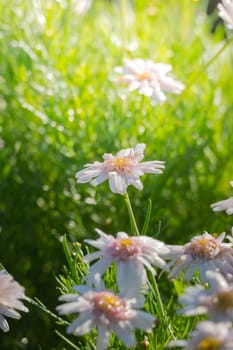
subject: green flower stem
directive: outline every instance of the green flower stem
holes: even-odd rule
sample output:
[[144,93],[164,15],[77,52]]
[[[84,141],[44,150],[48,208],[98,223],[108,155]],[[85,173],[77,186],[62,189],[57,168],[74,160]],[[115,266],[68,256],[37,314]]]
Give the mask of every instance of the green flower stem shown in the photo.
[[124,196],[125,200],[129,215],[131,224],[131,228],[134,234],[137,234],[135,235],[140,236],[140,234],[136,221],[133,211],[130,201],[127,191],[126,192]]
[[55,319],[56,319],[56,321],[64,325],[69,325],[70,323],[66,321],[52,312],[40,301],[37,298],[33,299],[26,297],[26,300],[31,304],[37,307],[45,312]]
[[164,322],[169,332],[173,339],[175,339],[175,336],[171,322],[170,323],[169,318],[166,311],[165,311],[164,307],[160,294],[157,282],[156,281],[155,276],[151,273],[150,272],[151,278],[151,287],[155,298],[157,303],[157,311],[156,309],[159,319],[163,322]]
[[55,333],[68,344],[73,348],[77,350],[82,350],[78,347],[63,335],[59,332],[60,331],[55,330]]

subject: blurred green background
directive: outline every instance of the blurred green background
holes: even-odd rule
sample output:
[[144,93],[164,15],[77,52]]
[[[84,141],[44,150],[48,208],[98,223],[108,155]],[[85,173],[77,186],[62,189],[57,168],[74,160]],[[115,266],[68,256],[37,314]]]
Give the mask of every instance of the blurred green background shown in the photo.
[[[226,36],[230,36],[221,25],[211,34],[211,28],[217,15],[215,10],[210,17],[206,15],[207,1],[172,0],[162,1],[151,0],[119,1],[94,0],[92,7],[85,15],[77,13],[77,0],[2,0],[0,4],[0,153],[0,262],[25,288],[28,296],[37,297],[52,310],[57,304],[58,292],[55,276],[61,272],[65,261],[60,238],[66,233],[70,241],[81,241],[87,237],[97,237],[93,229],[97,227],[110,234],[129,229],[129,222],[122,197],[111,193],[106,182],[94,189],[90,184],[76,185],[75,173],[87,163],[102,159],[103,153],[115,153],[122,148],[133,147],[139,142],[147,143],[145,160],[166,160],[166,168],[163,175],[158,176],[148,175],[143,178],[144,191],[128,188],[139,226],[143,224],[149,197],[153,205],[149,234],[155,237],[161,224],[159,239],[173,244],[184,243],[193,236],[206,230],[211,233],[230,232],[232,218],[223,213],[214,214],[209,207],[211,203],[229,197],[232,192],[229,183],[233,178],[232,87],[233,63],[232,44],[206,70],[205,65],[223,45]],[[167,94],[167,102],[161,106],[151,106],[150,101],[134,92],[121,100],[122,89],[111,81],[115,68],[125,58],[138,57],[171,64],[174,69],[174,77],[188,86],[181,96]],[[24,315],[20,321],[9,319],[10,333],[0,335],[0,349],[25,349],[35,350],[70,349],[53,331],[56,327],[53,319],[31,305],[29,313]]]

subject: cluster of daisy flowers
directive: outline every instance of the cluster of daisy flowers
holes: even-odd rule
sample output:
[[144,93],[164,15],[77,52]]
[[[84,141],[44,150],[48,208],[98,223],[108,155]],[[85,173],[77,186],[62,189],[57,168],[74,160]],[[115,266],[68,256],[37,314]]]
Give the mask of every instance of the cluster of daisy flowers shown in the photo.
[[[114,332],[124,344],[129,347],[136,346],[135,329],[139,329],[148,332],[153,328],[156,317],[142,310],[145,300],[145,294],[148,287],[147,269],[154,275],[156,274],[155,267],[167,270],[166,263],[161,256],[169,253],[169,249],[160,241],[147,236],[131,236],[124,232],[118,232],[115,237],[97,229],[99,237],[97,240],[86,239],[86,243],[98,249],[98,251],[85,255],[84,259],[90,266],[83,285],[72,287],[76,294],[67,294],[60,297],[60,301],[66,302],[56,308],[59,314],[78,313],[79,315],[68,328],[66,332],[81,335],[88,333],[93,327],[97,328],[97,350],[108,348],[110,334]],[[76,176],[79,183],[91,182],[95,186],[107,180],[112,192],[125,195],[129,184],[139,189],[143,188],[140,178],[144,173],[161,174],[164,167],[164,162],[158,161],[141,162],[144,156],[145,144],[139,144],[135,147],[122,150],[115,155],[107,154],[103,155],[104,161],[86,165],[84,169],[78,172]],[[109,265],[116,265],[116,281],[118,293],[104,288],[103,277]]]
[[[73,313],[78,315],[67,329],[67,333],[73,333],[80,336],[90,332],[93,328],[97,328],[97,350],[106,349],[109,345],[109,339],[112,332],[127,346],[131,347],[136,345],[134,330],[138,329],[149,332],[153,328],[156,316],[142,310],[148,292],[151,287],[148,271],[152,276],[156,276],[156,269],[167,271],[169,280],[177,278],[182,274],[185,282],[189,282],[196,273],[198,272],[201,283],[210,285],[209,290],[201,285],[187,288],[185,294],[180,297],[180,302],[188,305],[179,313],[187,316],[205,314],[210,316],[211,320],[200,323],[195,331],[191,333],[189,341],[172,341],[169,346],[182,346],[188,349],[195,349],[206,350],[205,346],[219,345],[216,350],[222,349],[223,344],[229,346],[233,332],[229,324],[233,316],[233,269],[232,238],[225,242],[225,232],[218,237],[206,232],[192,238],[191,241],[181,246],[175,245],[168,245],[156,239],[139,234],[135,236],[130,235],[125,232],[117,232],[116,237],[105,233],[99,229],[95,229],[99,236],[96,240],[86,238],[85,242],[98,250],[84,256],[84,260],[89,266],[88,272],[84,279],[83,285],[73,286],[74,293],[62,295],[59,299],[63,303],[56,308],[60,315]],[[88,164],[76,174],[78,184],[89,182],[94,186],[108,180],[111,191],[121,195],[127,194],[127,188],[131,185],[139,189],[143,188],[140,177],[146,173],[161,174],[165,166],[163,161],[152,161],[142,162],[144,156],[145,144],[139,144],[132,148],[124,149],[118,152],[115,156],[111,154],[103,154],[104,161]],[[105,288],[103,281],[106,272],[111,265],[116,265],[115,279],[117,286],[118,294]],[[217,337],[214,331],[214,327],[220,328]]]
[[[185,268],[184,281],[189,281],[193,274],[198,270],[201,283],[186,288],[183,294],[179,298],[179,302],[184,306],[179,310],[179,314],[186,316],[193,316],[204,315],[209,319],[204,321],[199,322],[195,330],[190,333],[189,340],[175,340],[170,342],[169,346],[181,347],[187,350],[204,350],[208,349],[213,350],[228,350],[233,349],[233,329],[232,325],[233,317],[233,257],[232,244],[233,240],[232,236],[227,237],[229,243],[224,242],[225,232],[218,237],[214,237],[206,232],[201,236],[194,237],[191,241],[182,247],[176,246],[171,247],[171,251],[174,255],[173,260],[173,268],[169,275],[171,279],[178,275]],[[210,205],[213,211],[220,211],[225,210],[228,215],[233,214],[232,205],[232,198],[230,198]]]
[[[139,234],[133,213],[129,211],[130,218],[136,229],[136,236],[120,231],[115,236],[104,233],[101,229],[95,229],[100,237],[95,240],[88,238],[85,242],[98,250],[83,257],[88,267],[88,272],[81,285],[72,286],[72,293],[62,295],[59,299],[62,303],[56,309],[60,315],[75,314],[75,319],[68,325],[67,332],[80,336],[87,334],[95,328],[97,332],[96,350],[104,350],[109,347],[111,333],[115,333],[125,346],[134,348],[137,344],[135,329],[151,332],[155,324],[156,316],[144,310],[147,295],[151,287],[149,275],[155,277],[157,268],[167,272],[169,281],[183,275],[184,282],[188,282],[198,273],[200,283],[186,288],[178,300],[183,306],[178,313],[185,316],[205,315],[209,320],[199,322],[195,330],[190,333],[189,340],[174,340],[168,345],[182,347],[188,350],[233,350],[233,260],[233,237],[226,237],[224,233],[217,237],[206,232],[193,238],[184,245],[167,245],[159,240]],[[164,161],[157,160],[142,162],[144,156],[145,144],[139,144],[132,148],[123,149],[116,154],[104,154],[102,162],[96,161],[91,164],[86,164],[84,169],[76,173],[78,183],[90,182],[94,187],[108,180],[111,192],[127,196],[127,188],[131,185],[140,190],[144,189],[141,178],[145,173],[161,175],[165,167]],[[149,59],[133,58],[135,59],[123,59],[123,67],[116,67],[116,83],[125,85],[128,92],[136,90],[139,94],[149,97],[157,104],[163,104],[166,100],[165,92],[180,94],[185,86],[171,76],[172,66],[162,63],[155,63]],[[0,327],[4,333],[10,330],[6,317],[18,319],[22,317],[18,311],[29,312],[21,300],[27,300],[24,288],[10,276],[3,268],[0,272]],[[219,16],[223,19],[229,29],[233,29],[233,0],[223,0],[218,6]],[[211,204],[213,211],[225,211],[228,215],[233,214],[233,197]],[[109,266],[115,266],[116,290],[107,289],[103,281]],[[91,8],[92,0],[78,1],[76,10],[79,14],[83,14]]]

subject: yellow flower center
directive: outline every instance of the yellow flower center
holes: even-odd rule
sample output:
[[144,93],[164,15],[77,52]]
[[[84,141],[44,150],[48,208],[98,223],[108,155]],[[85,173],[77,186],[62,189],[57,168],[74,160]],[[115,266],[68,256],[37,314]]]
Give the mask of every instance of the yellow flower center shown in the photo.
[[209,259],[216,255],[217,254],[214,254],[215,251],[218,246],[218,243],[216,239],[212,237],[197,237],[192,240],[191,243],[187,244],[185,251],[197,257],[208,259]]
[[128,157],[117,157],[113,159],[111,159],[106,161],[104,165],[105,169],[109,172],[115,171],[121,174],[128,174],[132,173],[133,170],[136,163],[135,159]]
[[116,308],[120,306],[121,305],[121,301],[118,296],[112,295],[103,295],[98,304],[100,309],[104,312],[108,312],[114,308]]
[[201,340],[197,347],[197,350],[219,350],[222,344],[219,340],[211,338],[206,338],[202,340]]
[[112,320],[115,319],[122,319],[120,320],[126,319],[127,315],[127,311],[128,311],[124,300],[110,292],[100,292],[95,295],[93,302],[94,300],[95,311],[100,314],[104,314],[107,318]]
[[141,80],[149,80],[150,78],[150,73],[145,71],[146,72],[143,72],[139,74],[138,75],[138,79]]
[[125,238],[120,240],[120,244],[122,248],[127,248],[133,245],[133,242],[131,238]]
[[108,250],[109,250],[109,254],[113,257],[115,261],[119,262],[120,261],[128,261],[128,260],[136,258],[137,255],[141,253],[141,248],[142,250],[140,243],[136,240],[129,237],[120,238],[119,236],[113,243],[109,245]]
[[127,166],[129,162],[129,159],[124,157],[117,157],[119,158],[115,158],[113,161],[113,165],[117,167],[122,167],[120,168]]

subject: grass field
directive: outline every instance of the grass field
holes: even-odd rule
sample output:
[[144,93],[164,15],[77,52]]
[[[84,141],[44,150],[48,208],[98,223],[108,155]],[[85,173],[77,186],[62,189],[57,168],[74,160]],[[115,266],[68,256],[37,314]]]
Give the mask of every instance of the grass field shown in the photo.
[[[225,30],[223,25],[218,26],[214,34],[210,31],[217,14],[216,10],[210,17],[206,15],[207,1],[168,0],[164,1],[155,0],[115,1],[95,0],[89,11],[83,16],[75,12],[75,0],[18,0],[2,0],[0,6],[0,162],[1,166],[0,179],[0,262],[25,288],[28,296],[37,297],[53,311],[59,294],[55,276],[64,272],[65,258],[61,242],[65,233],[69,242],[82,242],[85,238],[96,237],[95,228],[99,228],[110,234],[129,230],[129,219],[121,196],[110,193],[107,182],[95,188],[88,184],[76,184],[75,173],[83,168],[84,164],[102,160],[103,153],[115,153],[124,148],[133,147],[138,143],[146,143],[145,160],[165,160],[166,166],[162,176],[145,175],[143,179],[144,188],[141,192],[130,186],[129,192],[139,227],[143,225],[149,198],[152,202],[152,213],[148,234],[163,241],[172,244],[183,244],[193,236],[207,231],[211,233],[231,232],[232,218],[223,213],[213,214],[209,204],[230,196],[232,192],[229,182],[233,179],[232,89],[231,84],[233,73],[232,32]],[[150,99],[135,92],[127,93],[113,81],[115,66],[122,66],[124,58],[141,58],[171,64],[173,68],[171,75],[186,86],[181,95],[167,94],[167,101],[163,105],[152,104]],[[54,333],[54,328],[64,333],[51,317],[32,305],[29,312],[19,321],[11,321],[11,332],[0,336],[1,349],[59,350],[70,349],[69,345]],[[161,288],[163,300],[168,300],[170,289],[163,280]],[[158,343],[158,349],[163,349]]]

